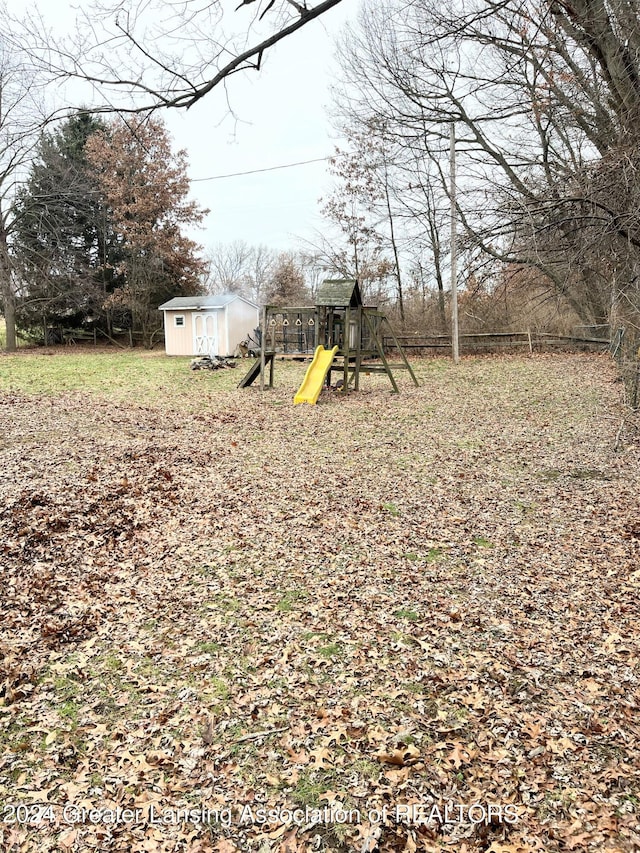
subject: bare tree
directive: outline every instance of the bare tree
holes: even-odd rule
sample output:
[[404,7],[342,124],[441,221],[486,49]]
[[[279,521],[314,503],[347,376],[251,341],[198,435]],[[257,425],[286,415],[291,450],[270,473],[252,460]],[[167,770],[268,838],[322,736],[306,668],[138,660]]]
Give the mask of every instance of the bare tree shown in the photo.
[[348,35],[344,54],[342,99],[363,122],[375,117],[418,162],[429,153],[444,192],[447,188],[444,154],[451,121],[458,126],[459,184],[458,215],[465,228],[464,245],[481,248],[486,260],[540,269],[555,292],[589,321],[609,316],[611,263],[616,258],[616,281],[632,282],[637,275],[637,241],[640,234],[636,187],[638,122],[640,95],[640,29],[634,0],[579,0],[578,4],[479,0],[435,5],[424,0],[388,1],[363,10],[359,28]]
[[270,277],[267,298],[270,304],[286,306],[300,306],[308,303],[308,294],[303,272],[294,253],[290,252],[283,252],[278,255]]
[[440,332],[446,334],[448,326],[445,293],[446,257],[449,247],[442,235],[446,233],[449,215],[447,200],[437,179],[433,174],[431,159],[427,156],[418,160],[414,158],[402,163],[401,172],[405,177],[405,183],[396,193],[400,210],[397,217],[403,226],[408,246],[406,250],[410,260],[414,281],[419,286],[423,308],[429,292],[436,291]]
[[338,148],[330,161],[330,170],[337,180],[337,184],[331,196],[325,200],[322,210],[327,217],[339,226],[350,248],[356,277],[363,280],[361,257],[364,251],[371,248],[380,255],[384,249],[390,253],[400,318],[404,322],[403,279],[402,275],[401,252],[397,230],[394,178],[394,161],[392,147],[386,136],[384,127],[373,121],[354,124],[347,121],[340,129],[349,142],[348,148]]
[[[0,39],[0,298],[6,326],[6,349],[13,352],[16,348],[16,300],[18,284],[11,257],[11,237],[17,214],[15,204],[17,188],[37,144],[39,131],[44,126],[45,121],[33,70],[24,60],[18,45],[5,33]],[[6,14],[6,8],[0,5],[0,13]]]
[[253,246],[242,240],[237,240],[230,243],[218,243],[208,251],[208,277],[207,288],[211,293],[228,292],[240,293],[257,304],[261,304],[265,299],[271,278],[277,259],[277,252],[264,245]]
[[207,284],[207,290],[212,293],[233,292],[246,295],[247,271],[251,261],[252,247],[243,240],[236,240],[230,243],[217,243],[207,251],[206,256],[208,269]]
[[33,12],[23,23],[30,36],[31,55],[61,80],[70,79],[87,84],[91,103],[99,96],[107,110],[149,112],[161,108],[190,108],[237,73],[260,70],[265,55],[276,45],[338,5],[342,0],[323,0],[314,5],[307,5],[306,0],[259,0],[244,0],[234,11],[220,0],[202,4],[193,0],[177,3],[136,0],[98,0],[81,8],[73,36],[57,39],[41,15]]
[[388,304],[393,298],[394,266],[385,255],[379,241],[375,240],[368,241],[360,240],[357,255],[349,242],[344,240],[344,235],[339,232],[331,236],[319,231],[313,239],[302,240],[301,258],[313,258],[313,262],[317,267],[316,275],[320,274],[324,277],[334,277],[358,280],[363,298],[367,302],[378,305]]
[[311,300],[314,301],[318,292],[320,285],[328,276],[328,271],[322,255],[319,251],[311,249],[303,249],[297,252],[298,263],[304,275],[307,289],[309,293]]

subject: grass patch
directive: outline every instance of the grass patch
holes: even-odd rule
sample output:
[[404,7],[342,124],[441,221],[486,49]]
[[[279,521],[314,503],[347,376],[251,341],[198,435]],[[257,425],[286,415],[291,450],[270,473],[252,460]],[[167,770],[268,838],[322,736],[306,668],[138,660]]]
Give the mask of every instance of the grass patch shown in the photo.
[[71,354],[67,348],[51,349],[44,352],[31,348],[18,353],[6,355],[0,361],[0,390],[50,396],[76,392],[134,406],[168,406],[179,410],[184,408],[186,398],[199,393],[204,410],[216,401],[208,395],[234,389],[238,379],[234,370],[193,372],[189,370],[189,359],[168,357],[162,353],[154,351],[94,351],[87,349]]
[[323,804],[326,805],[321,799],[326,790],[325,784],[318,780],[316,773],[312,771],[303,771],[300,775],[291,793],[293,800],[301,806],[306,806],[310,808],[320,808]]
[[69,720],[75,725],[77,725],[79,714],[79,709],[77,703],[71,700],[67,700],[60,705],[58,709],[58,713],[61,718]]
[[226,614],[233,614],[237,612],[241,609],[241,603],[237,598],[228,596],[224,594],[220,594],[213,600],[205,603],[203,607],[205,611],[210,610],[214,610]]
[[342,656],[343,650],[339,644],[335,643],[331,643],[327,645],[316,648],[316,654],[326,659],[334,659]]
[[219,643],[211,641],[206,641],[198,644],[196,647],[197,650],[202,653],[213,655],[217,654],[221,649],[221,647]]
[[295,604],[308,598],[308,594],[305,590],[295,589],[293,590],[287,590],[276,605],[276,609],[283,613],[290,613],[294,608]]
[[420,617],[418,613],[414,610],[405,608],[400,609],[395,611],[394,614],[395,617],[401,619],[405,619],[409,621],[418,621]]
[[227,700],[230,695],[230,689],[228,684],[222,679],[215,677],[206,680],[207,691],[210,692],[217,698],[223,700]]

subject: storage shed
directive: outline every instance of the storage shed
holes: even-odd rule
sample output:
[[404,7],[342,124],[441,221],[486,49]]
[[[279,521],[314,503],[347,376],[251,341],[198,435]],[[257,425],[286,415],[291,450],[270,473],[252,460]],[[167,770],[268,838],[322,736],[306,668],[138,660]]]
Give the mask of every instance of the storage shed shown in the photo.
[[176,297],[161,305],[158,310],[163,311],[166,355],[205,355],[232,356],[240,342],[247,338],[259,324],[259,313],[258,306],[238,294],[224,293],[211,296]]

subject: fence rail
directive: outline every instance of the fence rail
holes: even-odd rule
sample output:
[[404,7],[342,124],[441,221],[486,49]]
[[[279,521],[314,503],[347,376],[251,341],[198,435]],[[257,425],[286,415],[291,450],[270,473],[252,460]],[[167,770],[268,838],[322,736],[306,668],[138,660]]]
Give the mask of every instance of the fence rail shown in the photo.
[[[473,353],[481,350],[488,352],[505,348],[527,347],[530,352],[543,350],[549,348],[588,349],[607,349],[611,344],[609,338],[580,335],[560,335],[541,332],[497,332],[495,333],[466,333],[459,336],[460,353]],[[450,335],[397,335],[397,339],[404,349],[426,351],[451,349],[452,344]],[[384,341],[385,349],[394,349],[393,338],[385,336]]]
[[626,327],[621,325],[616,328],[611,341],[610,351],[617,363],[620,376],[624,384],[625,392],[625,401],[631,409],[636,410],[640,407],[640,335],[634,326]]
[[164,341],[164,332],[162,328],[154,330],[150,333],[128,329],[114,329],[112,336],[103,329],[95,327],[91,330],[60,327],[47,327],[44,336],[44,345],[63,344],[72,345],[83,342],[92,342],[95,346],[104,339],[117,346],[125,348],[132,347],[137,343],[148,343],[152,346]]

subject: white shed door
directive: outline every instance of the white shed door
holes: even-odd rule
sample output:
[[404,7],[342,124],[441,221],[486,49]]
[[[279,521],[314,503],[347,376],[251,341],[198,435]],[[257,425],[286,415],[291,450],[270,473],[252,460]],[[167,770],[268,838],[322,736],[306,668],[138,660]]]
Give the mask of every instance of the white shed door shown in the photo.
[[217,312],[210,313],[194,313],[193,318],[194,346],[194,354],[199,355],[214,355],[218,354],[218,321]]

